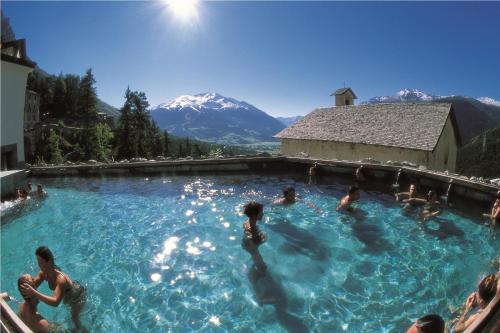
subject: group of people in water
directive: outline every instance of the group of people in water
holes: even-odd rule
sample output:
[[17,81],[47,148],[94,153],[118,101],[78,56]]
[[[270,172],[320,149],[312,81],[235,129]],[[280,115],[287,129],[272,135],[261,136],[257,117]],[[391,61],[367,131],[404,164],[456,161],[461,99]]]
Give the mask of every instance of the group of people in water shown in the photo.
[[39,198],[44,198],[47,194],[47,193],[43,188],[42,184],[38,184],[37,187],[36,191],[33,190],[31,182],[27,182],[27,187],[24,189],[17,188],[15,189],[14,200],[17,201],[23,201],[28,199],[33,196],[35,196]]
[[[85,290],[78,282],[73,280],[56,265],[52,252],[47,247],[43,246],[36,249],[35,255],[40,271],[34,276],[27,274],[21,275],[18,280],[18,288],[24,300],[19,309],[19,315],[25,324],[35,332],[43,333],[56,331],[52,325],[37,312],[37,306],[40,301],[48,305],[56,307],[62,302],[69,305],[71,309],[71,318],[76,328],[80,331],[86,331],[79,319],[79,315],[85,301]],[[464,303],[461,316],[454,322],[450,332],[457,333],[463,332],[474,323],[481,313],[500,290],[500,281],[499,275],[489,274],[481,280],[476,291],[471,294]],[[260,202],[252,201],[244,205],[243,213],[247,216],[247,220],[243,223],[242,247],[251,255],[257,271],[265,274],[267,267],[257,248],[267,240],[266,234],[256,224],[264,217],[264,207]],[[424,198],[418,194],[416,184],[410,184],[408,191],[396,193],[396,199],[404,204],[404,209],[420,208],[419,215],[422,220],[426,221],[441,214],[442,210],[436,190],[430,190]],[[445,321],[438,315],[432,314],[420,318],[408,328],[407,333],[445,333]],[[352,185],[341,199],[336,208],[338,212],[355,213],[356,209],[352,204],[360,199],[360,189],[359,185]],[[283,196],[275,200],[272,204],[285,206],[294,204],[297,200],[295,189],[287,186],[283,191]],[[492,221],[492,225],[500,225],[500,192],[498,192],[490,213],[483,215]],[[355,179],[357,184],[365,182],[369,179],[364,173],[362,166],[355,170]],[[319,165],[315,164],[308,170],[309,184],[315,184]],[[36,290],[45,280],[52,291],[53,295],[46,295]],[[26,190],[17,190],[18,199],[25,200],[32,191],[30,182]],[[47,196],[40,183],[36,192],[36,196]]]
[[[490,274],[483,278],[479,284],[477,290],[468,297],[464,304],[461,316],[450,324],[450,333],[461,333],[473,324],[497,293],[500,293],[500,259],[498,275]],[[258,250],[259,246],[267,240],[266,234],[257,227],[257,222],[263,218],[264,213],[262,204],[252,200],[244,206],[244,213],[248,218],[243,224],[243,232],[242,247],[251,254],[256,269],[265,273],[267,268]],[[419,209],[419,216],[424,222],[441,214],[442,210],[438,195],[435,190],[429,190],[425,197],[421,197],[417,192],[417,184],[410,184],[408,191],[396,193],[396,200],[404,204],[403,209]],[[432,313],[419,319],[407,330],[407,333],[445,333],[445,322],[441,316]],[[347,194],[342,197],[336,208],[340,212],[355,213],[356,209],[351,205],[360,199],[360,188],[355,185],[349,187]],[[285,187],[281,198],[275,200],[272,204],[289,205],[296,203],[296,193],[294,187]],[[498,191],[490,214],[483,214],[486,218],[490,219],[493,225],[500,226],[500,191]],[[309,170],[308,174],[309,178],[308,184],[315,184],[319,165],[315,163]],[[355,179],[357,184],[367,181],[368,177],[364,173],[362,166],[355,170]]]

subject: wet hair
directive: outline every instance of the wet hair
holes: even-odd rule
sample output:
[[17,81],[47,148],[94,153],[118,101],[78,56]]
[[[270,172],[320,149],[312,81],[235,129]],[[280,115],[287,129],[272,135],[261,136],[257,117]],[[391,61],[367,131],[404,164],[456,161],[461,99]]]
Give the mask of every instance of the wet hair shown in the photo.
[[251,201],[244,206],[244,214],[249,217],[254,217],[258,215],[263,209],[263,205],[255,201]]
[[478,293],[482,300],[488,304],[494,297],[496,293],[496,289],[497,283],[495,275],[491,274],[483,278],[478,287]]
[[43,188],[42,185],[43,184],[37,184],[37,188]]
[[437,194],[436,191],[432,190],[429,190],[427,194],[427,201],[430,201],[431,200],[433,196]]
[[441,316],[435,314],[431,314],[420,318],[416,321],[415,326],[416,327],[418,332],[421,333],[444,333],[445,325],[444,321],[441,317]]
[[358,191],[360,189],[356,186],[351,186],[348,191],[348,194],[351,195]]
[[294,187],[290,187],[292,186],[288,187],[285,187],[283,190],[283,195],[285,196],[289,194],[291,192],[295,192],[295,191]]
[[35,288],[35,286],[32,280],[28,279],[29,274],[24,274],[20,276],[19,277],[17,281],[18,289],[24,300],[29,301],[30,299],[31,298],[23,294],[21,287],[24,283],[28,284],[29,285],[34,288]]
[[48,262],[51,261],[54,265],[54,257],[51,251],[48,247],[44,246],[41,246],[36,249],[35,254],[43,259]]
[[499,199],[500,199],[500,191],[498,191],[496,195],[496,198]]

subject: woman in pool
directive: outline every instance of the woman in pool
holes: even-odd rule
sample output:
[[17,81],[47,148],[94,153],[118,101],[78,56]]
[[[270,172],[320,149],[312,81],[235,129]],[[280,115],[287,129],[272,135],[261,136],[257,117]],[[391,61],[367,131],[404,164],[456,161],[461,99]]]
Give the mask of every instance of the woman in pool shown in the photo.
[[257,226],[257,222],[263,218],[263,205],[255,201],[251,201],[244,206],[244,213],[248,218],[248,220],[244,222],[243,227],[244,233],[242,241],[242,247],[251,254],[255,265],[259,270],[263,271],[267,268],[257,248],[268,239],[265,233],[259,230]]
[[488,305],[490,301],[494,298],[497,291],[497,280],[495,275],[491,274],[482,279],[479,285],[477,292],[472,293],[467,299],[465,303],[465,308],[462,315],[451,330],[452,333],[459,333],[463,332],[474,323],[475,320],[479,317],[481,313]]
[[[23,284],[23,293],[29,297],[35,298],[53,307],[57,307],[62,301],[71,307],[71,316],[76,328],[85,330],[79,319],[79,315],[84,304],[85,300],[85,289],[76,281],[72,280],[55,265],[53,255],[49,248],[42,246],[35,251],[40,271],[33,279],[34,287],[27,283]],[[41,293],[36,290],[43,281],[47,281],[50,289],[54,291],[53,295],[49,296]]]
[[498,193],[497,191],[496,199],[493,204],[490,214],[483,214],[483,216],[491,220],[491,225],[493,226],[500,227],[500,190]]
[[354,208],[350,206],[360,198],[359,189],[357,186],[351,186],[349,189],[348,194],[342,198],[339,204],[337,205],[336,210],[339,211],[343,211],[354,212]]
[[[437,192],[433,190],[431,190],[427,193],[427,197],[424,206],[420,215],[423,220],[425,221],[433,217],[437,217],[440,213],[441,215],[440,204],[438,197]],[[414,199],[418,201],[423,199]]]

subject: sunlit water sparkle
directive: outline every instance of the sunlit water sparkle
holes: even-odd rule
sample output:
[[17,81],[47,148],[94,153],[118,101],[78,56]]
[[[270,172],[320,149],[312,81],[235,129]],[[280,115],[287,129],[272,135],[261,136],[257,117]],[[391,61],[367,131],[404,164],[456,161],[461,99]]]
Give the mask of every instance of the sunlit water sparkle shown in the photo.
[[[38,205],[32,205],[16,216],[4,218],[1,233],[1,289],[20,299],[15,280],[23,272],[36,273],[35,248],[47,244],[56,255],[56,263],[74,279],[87,286],[88,300],[82,320],[92,332],[403,332],[413,319],[433,311],[449,318],[451,309],[461,304],[482,276],[494,269],[491,263],[499,253],[500,240],[477,221],[447,210],[439,220],[422,229],[413,217],[404,215],[392,196],[378,192],[363,192],[359,206],[366,214],[357,218],[335,213],[335,208],[346,187],[339,184],[311,188],[287,178],[242,176],[238,177],[171,177],[88,179],[80,178],[42,179],[50,196]],[[261,229],[267,233],[269,240],[259,248],[270,273],[264,277],[253,274],[251,256],[241,248],[242,207],[249,199],[266,203]],[[294,185],[299,195],[319,208],[315,210],[302,201],[287,208],[269,205],[283,187]],[[38,310],[49,319],[70,327],[69,313],[65,305],[54,309],[41,303]],[[276,304],[260,305],[256,292],[275,300]],[[45,283],[40,291],[50,293]]]

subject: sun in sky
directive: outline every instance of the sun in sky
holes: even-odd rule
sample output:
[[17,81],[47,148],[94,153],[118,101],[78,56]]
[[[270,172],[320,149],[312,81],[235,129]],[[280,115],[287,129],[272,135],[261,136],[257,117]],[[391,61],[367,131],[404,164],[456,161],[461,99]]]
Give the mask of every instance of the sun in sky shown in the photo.
[[180,22],[186,24],[190,24],[197,23],[199,19],[199,0],[164,0],[166,7],[171,17]]

